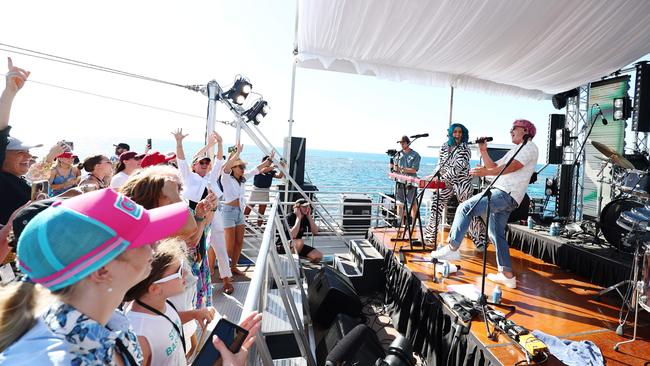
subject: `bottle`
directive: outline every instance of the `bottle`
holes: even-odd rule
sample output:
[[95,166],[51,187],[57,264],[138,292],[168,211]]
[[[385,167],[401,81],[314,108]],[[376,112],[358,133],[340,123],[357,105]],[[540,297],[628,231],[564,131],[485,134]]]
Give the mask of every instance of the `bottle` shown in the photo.
[[534,221],[532,217],[533,216],[528,216],[527,223],[527,225],[529,229],[533,229],[534,227],[535,222]]
[[450,271],[450,266],[448,261],[445,261],[443,265],[443,271],[442,276],[446,278],[449,277]]
[[492,302],[495,304],[500,304],[501,302],[502,297],[502,293],[501,289],[499,285],[496,285],[494,288],[492,295]]

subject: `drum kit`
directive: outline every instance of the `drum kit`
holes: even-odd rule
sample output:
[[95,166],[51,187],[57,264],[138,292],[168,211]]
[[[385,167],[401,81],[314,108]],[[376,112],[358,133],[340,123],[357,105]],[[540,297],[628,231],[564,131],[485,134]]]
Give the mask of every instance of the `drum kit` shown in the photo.
[[[622,251],[635,253],[630,280],[623,281],[600,292],[599,296],[608,292],[615,290],[624,298],[623,308],[635,311],[634,334],[631,340],[617,343],[613,349],[618,350],[619,346],[625,343],[633,342],[636,338],[638,310],[642,309],[650,312],[650,183],[648,162],[643,155],[631,155],[641,157],[635,165],[629,160],[606,145],[592,140],[592,145],[607,158],[602,160],[615,165],[613,183],[617,196],[603,208],[600,217],[600,227],[607,241]],[[621,310],[621,317],[617,333],[622,336],[626,317]],[[618,289],[622,286],[627,286],[628,290],[624,296]]]

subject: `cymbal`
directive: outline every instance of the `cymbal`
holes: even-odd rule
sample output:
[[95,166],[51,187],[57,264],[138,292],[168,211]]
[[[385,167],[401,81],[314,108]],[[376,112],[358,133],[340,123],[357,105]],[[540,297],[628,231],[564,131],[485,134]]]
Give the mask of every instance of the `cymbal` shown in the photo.
[[628,160],[619,154],[612,148],[604,144],[597,141],[591,141],[591,143],[595,148],[609,159],[612,163],[621,167],[625,169],[635,169],[634,165]]

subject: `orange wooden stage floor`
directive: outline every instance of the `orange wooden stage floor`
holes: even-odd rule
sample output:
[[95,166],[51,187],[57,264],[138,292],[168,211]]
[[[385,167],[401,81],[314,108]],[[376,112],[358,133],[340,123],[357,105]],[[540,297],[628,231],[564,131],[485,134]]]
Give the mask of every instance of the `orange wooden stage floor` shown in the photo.
[[[531,330],[536,329],[564,339],[592,341],[599,347],[608,365],[650,365],[650,315],[640,309],[637,341],[623,345],[618,352],[613,349],[614,344],[631,338],[632,328],[630,321],[626,328],[624,337],[617,336],[614,331],[618,325],[618,316],[621,300],[616,296],[604,296],[602,300],[596,301],[593,295],[602,289],[554,265],[545,263],[541,260],[514,249],[510,250],[513,269],[517,276],[517,289],[509,289],[502,286],[503,295],[502,303],[516,306],[516,311],[509,319]],[[425,262],[410,262],[410,259],[423,259],[424,253],[405,253],[407,268],[433,292],[446,292],[446,285],[474,283],[480,290],[482,266],[482,253],[476,252],[471,241],[465,238],[460,249],[462,258],[459,272],[436,283],[432,282],[433,265]],[[523,353],[502,335],[495,342],[487,338],[485,327],[480,317],[473,321],[471,333],[504,365],[512,365],[518,361],[525,360]],[[393,251],[394,242],[390,242],[396,233],[395,229],[376,228],[371,230],[376,240],[382,241],[385,247]],[[488,273],[496,271],[496,263],[494,245],[489,245],[487,267]],[[486,280],[486,293],[490,299],[494,284]],[[408,248],[408,243],[396,242],[398,251],[401,246]],[[548,364],[562,364],[551,360]],[[628,320],[633,321],[633,313]]]

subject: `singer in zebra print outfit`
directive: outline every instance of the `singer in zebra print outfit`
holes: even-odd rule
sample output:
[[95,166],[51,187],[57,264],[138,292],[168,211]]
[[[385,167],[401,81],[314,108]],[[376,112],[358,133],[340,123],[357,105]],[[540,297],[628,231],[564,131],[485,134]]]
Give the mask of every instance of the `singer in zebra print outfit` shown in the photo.
[[[438,165],[446,161],[446,166],[442,168],[440,177],[446,184],[446,188],[439,191],[440,197],[437,197],[437,190],[433,190],[431,201],[430,213],[427,226],[425,230],[425,240],[430,244],[434,242],[434,232],[436,221],[439,225],[443,223],[442,214],[444,208],[452,195],[456,195],[459,203],[464,201],[472,196],[473,192],[469,172],[469,166],[471,155],[471,151],[467,143],[468,139],[468,130],[461,124],[453,124],[449,127],[448,134],[448,141],[441,147]],[[484,225],[479,217],[474,217],[470,225],[468,232],[476,246],[483,244],[485,236]],[[450,151],[452,154],[451,158],[447,161]],[[435,215],[437,212],[438,217],[437,221]],[[430,179],[429,175],[426,179]]]

